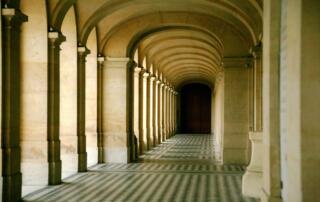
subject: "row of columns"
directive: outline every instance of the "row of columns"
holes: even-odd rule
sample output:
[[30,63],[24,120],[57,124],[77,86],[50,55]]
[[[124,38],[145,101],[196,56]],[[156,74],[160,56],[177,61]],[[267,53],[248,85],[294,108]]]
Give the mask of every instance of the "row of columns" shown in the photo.
[[[20,120],[20,69],[19,65],[20,27],[28,18],[16,9],[2,8],[3,30],[3,56],[2,105],[2,130],[1,135],[2,143],[1,145],[3,157],[3,169],[2,173],[3,177],[3,201],[19,201],[21,197],[22,180],[21,167],[20,130],[19,132]],[[49,185],[56,185],[62,183],[62,171],[60,133],[60,52],[60,45],[67,39],[59,32],[51,29],[48,33],[48,82],[47,107],[48,111],[47,120],[47,131],[48,153],[47,159],[48,163],[48,181]],[[85,122],[86,79],[86,57],[90,52],[86,47],[79,44],[77,52],[77,137],[78,145],[77,149],[78,157],[78,172],[83,172],[87,171],[87,156],[86,145]],[[98,92],[98,101],[97,105],[98,109],[97,119],[98,124],[97,129],[98,140],[97,144],[98,148],[98,162],[103,164],[103,153],[102,110],[102,87],[103,83],[102,74],[104,61],[104,57],[98,57],[98,80],[97,84]]]
[[135,136],[138,140],[137,142],[140,156],[146,151],[159,144],[174,135],[176,131],[176,101],[177,93],[170,84],[163,82],[158,78],[140,67],[135,67],[134,72],[134,123],[135,127],[134,132]]

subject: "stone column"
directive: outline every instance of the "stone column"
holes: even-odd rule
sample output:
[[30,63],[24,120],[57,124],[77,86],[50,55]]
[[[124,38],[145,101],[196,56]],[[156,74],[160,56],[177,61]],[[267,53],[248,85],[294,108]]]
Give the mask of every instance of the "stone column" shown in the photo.
[[148,143],[150,142],[150,138],[148,137],[147,118],[147,108],[148,110],[147,103],[147,99],[148,101],[147,94],[148,96],[147,89],[147,82],[149,75],[150,74],[143,69],[140,73],[140,95],[139,99],[140,103],[139,109],[140,107],[140,113],[139,124],[140,132],[139,130],[140,138],[139,137],[140,145],[140,154],[142,154],[149,149],[149,147]]
[[136,146],[136,150],[135,152],[137,157],[141,146],[140,143],[140,137],[139,126],[140,122],[139,117],[139,106],[140,98],[139,100],[140,90],[139,86],[140,80],[140,73],[142,69],[140,67],[136,67],[134,68],[133,77],[133,131],[134,135],[133,140]]
[[177,94],[175,90],[174,92],[174,96],[173,94],[174,98],[174,113],[173,117],[174,116],[173,124],[174,136],[176,134],[176,130],[177,120],[177,95],[175,94]]
[[158,139],[159,145],[163,140],[163,90],[164,84],[159,80],[157,81],[158,85],[158,94],[159,92],[158,101],[159,105],[158,106]]
[[262,72],[261,55],[261,51],[260,47],[256,47],[253,51],[253,55],[254,59],[252,75],[253,84],[251,89],[252,91],[253,103],[252,107],[253,119],[253,131],[249,131],[249,138],[251,142],[251,160],[249,165],[247,168],[246,172],[243,177],[242,186],[242,190],[243,194],[249,196],[258,198],[261,194],[262,178],[262,151],[263,147],[262,142]]
[[150,146],[153,147],[156,145],[156,135],[154,132],[154,127],[155,107],[155,99],[156,101],[155,92],[155,81],[156,77],[154,76],[150,76],[149,79],[149,115],[149,134],[151,141],[151,142]]
[[153,112],[154,110],[153,117],[153,129],[154,139],[155,147],[158,143],[159,144],[158,121],[158,114],[159,96],[159,84],[160,82],[155,78],[153,89],[154,94],[153,101]]
[[171,95],[171,103],[172,107],[171,108],[171,136],[175,135],[174,134],[174,117],[175,111],[174,107],[175,109],[174,102],[174,91],[172,88]]
[[145,150],[149,150],[150,146],[150,138],[148,135],[148,98],[148,79],[150,75],[149,73],[145,71],[142,76],[143,86],[143,91],[142,89],[143,95],[142,101],[143,117],[142,123],[143,127],[143,137],[145,148]]
[[144,101],[143,97],[144,93],[143,84],[143,75],[145,72],[146,71],[142,68],[140,68],[139,81],[139,97],[138,95],[139,103],[139,154],[142,155],[146,149],[146,141],[144,138],[143,118],[144,112],[143,105],[144,107]]
[[148,150],[152,148],[154,145],[153,125],[153,95],[153,86],[155,77],[150,75],[149,75],[147,79],[147,97],[146,95],[147,102],[147,108],[146,112],[147,118],[146,117],[147,127],[147,135],[148,139],[147,144]]
[[103,99],[102,101],[103,93],[103,72],[105,57],[101,56],[100,55],[97,59],[98,64],[97,67],[98,68],[97,71],[97,136],[98,158],[98,163],[104,163],[104,150],[103,146],[104,144],[103,133],[103,118],[102,114],[103,108]]
[[21,201],[21,191],[22,183],[21,166],[20,131],[19,127],[20,123],[20,53],[20,27],[23,22],[27,21],[27,17],[15,9],[5,8],[2,11],[2,22],[3,46],[2,85],[2,131],[1,135],[2,145],[2,160],[3,192],[2,201]]
[[49,174],[49,185],[56,185],[61,183],[61,169],[60,146],[60,135],[59,131],[60,117],[60,54],[59,56],[60,46],[61,42],[65,41],[65,37],[61,33],[57,32],[49,32],[48,35],[49,40],[48,57],[48,152]]
[[166,113],[167,115],[166,110],[167,106],[166,97],[167,99],[166,93],[166,89],[167,87],[165,83],[163,83],[163,88],[162,88],[163,93],[162,100],[163,105],[162,110],[162,141],[165,141],[167,139],[166,136],[167,132],[166,134]]
[[170,138],[170,87],[171,86],[167,85],[166,92],[166,137],[167,139]]
[[172,88],[170,87],[168,91],[169,95],[169,99],[168,97],[169,103],[169,111],[168,116],[169,114],[168,119],[168,125],[169,125],[168,129],[169,133],[169,137],[171,137],[172,133],[172,121],[171,123],[172,119]]
[[83,172],[87,171],[87,158],[86,145],[85,124],[85,88],[86,84],[85,83],[85,71],[86,57],[90,52],[86,47],[80,46],[82,47],[78,47],[78,51],[77,78],[77,126],[78,148],[78,172]]

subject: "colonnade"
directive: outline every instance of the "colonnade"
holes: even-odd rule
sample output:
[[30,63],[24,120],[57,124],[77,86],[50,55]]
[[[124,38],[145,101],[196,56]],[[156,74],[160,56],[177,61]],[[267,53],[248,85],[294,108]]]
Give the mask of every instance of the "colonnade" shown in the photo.
[[137,143],[138,152],[140,155],[174,135],[177,129],[176,126],[176,121],[177,93],[171,85],[161,76],[156,76],[148,72],[145,68],[138,66],[134,68],[133,75],[133,86],[134,118],[133,122],[134,126],[134,133]]

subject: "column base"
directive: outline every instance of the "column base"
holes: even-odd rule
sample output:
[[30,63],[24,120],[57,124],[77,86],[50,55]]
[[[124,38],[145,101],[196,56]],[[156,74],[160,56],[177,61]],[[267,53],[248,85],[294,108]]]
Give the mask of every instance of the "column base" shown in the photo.
[[104,148],[102,147],[98,147],[98,162],[99,164],[104,163]]
[[15,175],[7,176],[3,176],[3,192],[2,201],[21,201],[22,189],[22,174],[20,173],[16,173]]
[[261,195],[260,191],[261,193],[262,177],[262,172],[259,172],[247,170],[245,174],[243,175],[242,184],[242,194],[246,196],[254,197],[255,198],[259,198]]
[[251,160],[246,172],[245,173],[243,177],[242,186],[242,191],[243,195],[258,198],[261,196],[262,180],[262,132],[249,132],[249,138],[251,142],[252,147],[251,154]]
[[80,153],[82,154],[78,154],[78,172],[86,172],[87,170],[87,153]]
[[280,196],[278,197],[274,196],[270,196],[264,189],[262,189],[260,197],[261,198],[261,202],[281,202],[283,201],[281,197]]
[[161,144],[163,140],[163,132],[161,128],[162,127],[159,127],[158,138],[158,144]]
[[0,178],[0,200],[2,200],[2,197],[3,193],[2,195],[3,187],[3,179],[1,175]]
[[50,162],[48,163],[49,169],[49,185],[57,185],[61,184],[61,173],[62,167],[61,160],[59,161],[54,162]]

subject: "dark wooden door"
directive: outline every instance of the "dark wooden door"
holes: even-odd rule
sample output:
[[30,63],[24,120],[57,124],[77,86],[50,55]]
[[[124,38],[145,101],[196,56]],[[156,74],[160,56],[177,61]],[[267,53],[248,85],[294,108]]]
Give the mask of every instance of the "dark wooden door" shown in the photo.
[[181,90],[181,133],[210,133],[211,127],[211,90],[208,86],[201,84],[186,84]]

